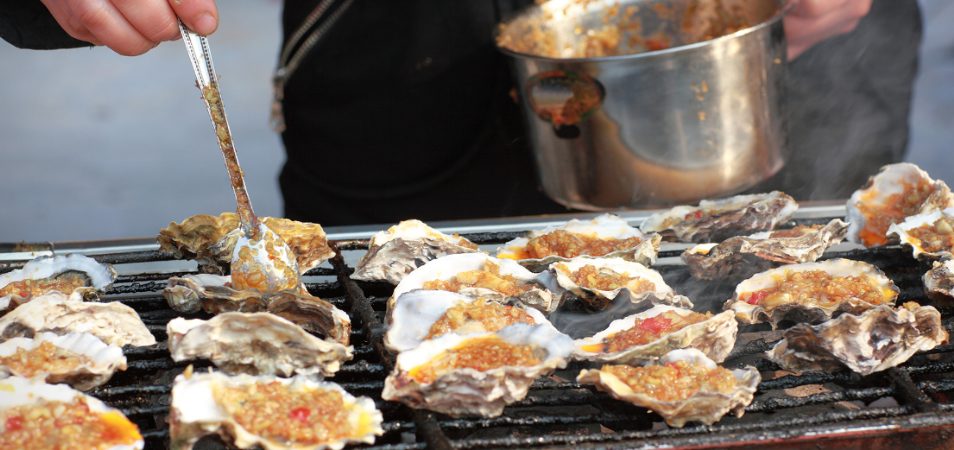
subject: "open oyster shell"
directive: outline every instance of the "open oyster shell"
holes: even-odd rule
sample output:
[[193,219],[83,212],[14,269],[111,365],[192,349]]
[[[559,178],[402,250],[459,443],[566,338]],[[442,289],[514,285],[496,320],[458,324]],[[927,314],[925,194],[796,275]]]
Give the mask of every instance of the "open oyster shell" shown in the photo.
[[[542,230],[530,232],[527,237],[518,238],[506,243],[496,251],[497,258],[516,260],[533,272],[544,271],[552,262],[562,261],[579,256],[595,256],[618,257],[648,266],[655,263],[661,239],[659,235],[648,235],[629,225],[623,218],[610,214],[604,214],[588,221],[573,219],[562,225],[548,227]],[[588,251],[585,245],[589,241],[610,243],[600,251]],[[550,242],[551,237],[557,241]]]
[[[399,401],[414,408],[423,408],[455,416],[475,416],[494,417],[501,414],[506,405],[524,398],[533,381],[557,368],[564,368],[573,349],[573,341],[550,326],[517,324],[505,328],[495,333],[462,336],[451,332],[433,340],[425,341],[415,349],[403,352],[398,355],[395,369],[386,379],[382,396],[384,400]],[[497,342],[498,338],[512,346],[529,346],[540,362],[532,365],[499,365],[483,371],[467,367],[450,369],[436,372],[435,379],[419,381],[414,375],[415,371],[447,354],[469,345],[483,345],[488,342]],[[489,352],[492,358],[505,356],[497,352]]]
[[[622,296],[632,303],[649,305],[664,304],[687,308],[692,308],[693,304],[687,297],[676,294],[659,273],[638,263],[618,258],[578,257],[570,260],[555,262],[549,268],[559,286],[573,294],[589,306],[596,309],[603,309],[614,303]],[[600,289],[602,281],[612,281],[606,287],[612,289]],[[619,285],[616,281],[625,281],[625,285]],[[601,277],[608,277],[601,281]],[[651,288],[646,283],[652,284]],[[583,284],[578,284],[576,280]]]
[[[537,310],[518,303],[511,305],[502,304],[491,300],[464,296],[453,292],[429,290],[419,290],[406,293],[399,298],[391,315],[391,322],[384,337],[384,342],[389,351],[400,352],[415,348],[427,338],[434,324],[448,316],[448,311],[455,314],[454,318],[462,322],[461,327],[449,330],[459,335],[472,334],[480,334],[497,331],[513,323],[550,324],[544,316]],[[479,307],[484,304],[482,320],[475,318],[473,314],[467,315],[459,309],[468,306]],[[437,338],[446,333],[437,334],[432,338]],[[506,311],[507,315],[501,314],[501,310]]]
[[[161,230],[157,238],[161,250],[183,259],[195,259],[207,270],[224,274],[231,263],[233,250],[240,233],[232,233],[240,227],[237,215],[231,212],[226,212],[217,216],[207,215],[197,215],[190,217],[179,223],[173,223]],[[329,248],[324,230],[320,225],[281,218],[263,217],[260,221],[281,237],[295,255],[300,273],[304,273],[314,268],[334,256],[334,252]]]
[[697,243],[716,242],[732,237],[772,229],[779,224],[788,221],[798,208],[798,203],[790,196],[777,190],[769,193],[742,195],[716,200],[703,200],[696,206],[680,206],[652,215],[644,221],[640,228],[645,233],[661,233],[666,239],[673,238],[681,242],[693,242]]
[[930,298],[938,300],[947,301],[954,299],[954,260],[947,260],[943,262],[934,262],[932,269],[926,272],[922,279],[926,293]]
[[463,237],[441,233],[418,220],[405,220],[396,225],[375,234],[371,237],[368,250],[359,261],[351,278],[364,281],[384,281],[397,285],[406,275],[427,262],[446,255],[477,252],[478,246]]
[[693,348],[699,350],[709,358],[717,362],[723,362],[735,344],[738,328],[733,311],[725,311],[704,321],[692,324],[680,329],[663,335],[659,338],[646,344],[633,346],[617,352],[604,352],[602,348],[606,338],[633,328],[637,321],[659,316],[668,311],[684,317],[693,311],[664,305],[659,305],[643,312],[631,315],[614,321],[604,330],[591,337],[576,340],[575,358],[607,363],[636,365],[656,360],[675,349]]
[[70,295],[76,292],[80,298],[95,295],[95,290],[101,290],[110,285],[117,278],[117,273],[110,265],[102,264],[91,258],[77,254],[63,256],[41,257],[28,262],[21,268],[0,275],[0,314],[5,313],[37,296],[54,292]]
[[[30,379],[19,377],[0,379],[0,420],[0,448],[10,448],[4,439],[17,439],[15,431],[7,428],[15,417],[20,417],[21,424],[28,426],[38,426],[39,417],[46,417],[45,426],[33,432],[39,431],[43,442],[27,441],[46,446],[49,440],[56,442],[62,448],[76,448],[75,443],[76,435],[66,434],[79,432],[80,436],[94,431],[71,427],[53,426],[48,422],[55,417],[63,417],[64,411],[55,412],[46,409],[80,403],[83,417],[88,419],[95,418],[100,421],[99,427],[103,427],[102,447],[96,447],[105,450],[136,450],[144,448],[144,441],[137,426],[129,420],[118,410],[105,405],[102,401],[66,386],[48,384],[39,379]],[[30,420],[22,420],[24,412],[33,416]],[[31,408],[27,412],[22,409]]]
[[465,253],[446,256],[433,260],[418,268],[404,278],[395,288],[388,304],[389,311],[393,309],[395,301],[404,294],[413,290],[426,289],[428,283],[450,281],[462,274],[486,269],[495,265],[499,270],[499,277],[511,277],[516,285],[528,287],[527,291],[514,295],[500,291],[496,285],[479,284],[475,286],[463,286],[458,293],[473,297],[480,297],[503,301],[510,297],[515,298],[524,304],[538,309],[545,313],[550,313],[559,307],[560,296],[553,293],[560,290],[548,274],[535,274],[513,261],[495,258],[482,253]]
[[954,248],[954,208],[947,208],[943,210],[936,210],[907,217],[902,222],[891,224],[887,232],[889,237],[896,237],[901,243],[911,247],[915,258],[924,259],[952,259]]
[[269,313],[246,313],[232,312],[218,315],[209,320],[176,318],[167,324],[168,344],[172,359],[176,362],[197,359],[207,359],[226,372],[291,376],[293,374],[319,374],[323,376],[331,376],[340,369],[341,363],[353,358],[353,348],[333,341],[319,339],[291,322]]
[[[762,272],[747,279],[738,285],[732,298],[725,303],[724,309],[734,311],[738,320],[743,323],[750,324],[765,322],[771,323],[773,328],[783,321],[814,323],[822,322],[842,312],[856,314],[883,304],[893,304],[899,293],[898,287],[878,268],[868,263],[839,258],[816,262],[788,265]],[[794,298],[790,295],[781,296],[785,298],[766,303],[763,299],[759,299],[759,292],[775,289],[787,275],[798,272],[816,272],[823,272],[836,279],[847,277],[855,277],[865,280],[875,292],[877,299],[873,303],[853,295],[849,295],[839,301],[829,301],[825,298],[807,297]]]
[[96,303],[70,300],[59,292],[38,297],[22,305],[0,318],[0,341],[15,337],[32,337],[39,333],[47,331],[59,334],[66,334],[76,332],[89,332],[107,344],[121,347],[126,345],[139,346],[155,345],[156,341],[136,312],[131,308],[118,302]]
[[885,370],[903,363],[917,352],[929,350],[947,341],[949,337],[942,324],[940,314],[934,307],[906,303],[898,309],[885,305],[866,311],[860,315],[844,314],[839,317],[815,326],[800,324],[785,331],[782,339],[767,353],[767,357],[786,370],[795,372],[836,370],[845,366],[862,375],[866,375]]
[[887,244],[889,240],[886,234],[890,225],[901,222],[908,216],[954,206],[954,196],[943,181],[935,181],[925,172],[912,163],[900,163],[883,166],[877,174],[871,177],[863,187],[853,193],[847,203],[847,219],[849,223],[848,240],[869,247]]
[[818,259],[830,247],[842,241],[846,235],[848,224],[838,219],[834,219],[824,226],[802,226],[791,229],[757,233],[749,236],[738,236],[729,238],[718,244],[699,244],[685,251],[682,256],[694,277],[705,280],[745,278],[764,270],[784,264],[812,262]]
[[[226,442],[240,449],[261,448],[269,450],[340,449],[351,443],[373,444],[376,436],[383,434],[383,417],[370,398],[352,396],[335,383],[318,381],[306,376],[279,378],[268,376],[255,377],[247,375],[228,376],[220,373],[186,373],[176,377],[172,390],[169,418],[171,445],[174,449],[192,448],[198,439],[208,434],[218,434]],[[290,416],[306,419],[316,418],[322,421],[308,429],[312,439],[294,434],[299,421],[287,422],[287,426],[276,426],[285,436],[268,436],[255,433],[254,422],[249,416],[256,417],[255,411],[263,411],[268,409],[269,413],[263,420],[287,421]],[[255,394],[266,390],[301,400],[312,394],[331,395],[322,402],[276,401],[271,405],[249,411],[241,406],[241,401],[266,402],[265,394]]]
[[[43,331],[34,338],[16,337],[0,343],[0,375],[11,375],[29,378],[40,377],[49,383],[66,383],[80,390],[88,390],[101,385],[108,381],[116,370],[126,370],[126,359],[120,347],[106,344],[94,335],[87,333],[70,333],[62,336]],[[48,357],[42,356],[51,350]]]
[[[600,390],[608,393],[617,399],[650,409],[662,416],[669,425],[675,427],[683,427],[687,421],[697,421],[709,425],[719,421],[727,412],[733,412],[738,418],[744,414],[744,409],[753,399],[761,378],[757,370],[752,367],[732,370],[735,380],[735,387],[728,393],[706,390],[699,390],[684,400],[664,401],[646,393],[636,392],[620,378],[607,370],[605,365],[601,370],[582,370],[576,381],[583,383],[594,384]],[[716,363],[709,359],[700,351],[693,349],[671,351],[661,359],[659,364],[675,363],[679,361],[701,366],[711,370],[717,367]]]

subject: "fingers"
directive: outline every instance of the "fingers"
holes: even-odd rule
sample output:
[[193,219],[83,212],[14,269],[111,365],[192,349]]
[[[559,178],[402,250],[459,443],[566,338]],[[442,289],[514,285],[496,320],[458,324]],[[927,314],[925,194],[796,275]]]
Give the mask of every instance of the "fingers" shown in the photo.
[[168,0],[176,15],[192,30],[200,34],[207,35],[212,33],[217,29],[218,21],[217,9],[214,0]]
[[180,35],[175,13],[166,0],[111,0],[113,4],[126,20],[146,39],[155,43],[174,39]]
[[847,33],[853,30],[864,16],[869,12],[871,5],[871,0],[801,0],[785,18],[784,23],[788,45],[788,59],[793,59],[816,44],[834,36]]
[[68,2],[64,0],[41,0],[50,12],[59,25],[71,36],[76,39],[98,45],[102,45],[89,31],[84,25],[72,20],[73,14]]
[[109,0],[81,0],[70,3],[73,14],[72,19],[88,29],[96,39],[120,54],[130,56],[142,54],[156,46],[159,42],[150,40],[139,33]]

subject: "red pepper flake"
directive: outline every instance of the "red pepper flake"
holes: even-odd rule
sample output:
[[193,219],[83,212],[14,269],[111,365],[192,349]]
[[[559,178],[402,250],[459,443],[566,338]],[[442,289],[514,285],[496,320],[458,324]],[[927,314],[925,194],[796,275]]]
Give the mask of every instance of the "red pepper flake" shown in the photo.
[[689,213],[684,216],[684,220],[698,220],[702,219],[703,215],[704,215],[702,211],[698,210],[693,212]]
[[749,304],[754,305],[758,304],[768,296],[769,292],[770,291],[764,290],[754,292],[750,293],[747,297],[744,297],[744,301]]
[[12,416],[7,419],[5,425],[4,432],[12,432],[21,430],[23,427],[23,416]]
[[672,323],[670,319],[664,317],[660,317],[652,317],[641,321],[639,325],[640,328],[651,332],[654,334],[660,334],[664,331],[671,327]]
[[25,299],[29,299],[32,297],[30,291],[20,291],[19,293],[18,291],[18,296]]
[[289,414],[291,418],[302,422],[306,421],[310,415],[311,412],[309,408],[305,407],[298,407],[291,410]]

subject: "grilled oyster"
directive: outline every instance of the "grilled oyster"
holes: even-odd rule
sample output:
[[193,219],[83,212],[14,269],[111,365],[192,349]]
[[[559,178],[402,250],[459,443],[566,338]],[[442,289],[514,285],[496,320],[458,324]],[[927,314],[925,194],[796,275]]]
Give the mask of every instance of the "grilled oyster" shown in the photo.
[[291,249],[278,234],[259,221],[257,234],[247,234],[242,228],[231,231],[227,237],[235,235],[230,267],[231,285],[240,290],[257,290],[263,292],[277,292],[287,290],[303,290],[301,276],[296,258]]
[[356,280],[371,281],[384,281],[397,285],[406,275],[427,262],[446,255],[475,252],[479,250],[477,245],[462,237],[455,235],[451,236],[437,231],[418,220],[407,220],[373,235],[370,240],[368,252],[363,255],[351,277]]
[[416,348],[421,342],[439,337],[450,332],[462,335],[466,334],[494,332],[515,323],[538,324],[550,324],[538,310],[516,303],[511,305],[487,299],[470,297],[447,291],[419,290],[406,293],[397,301],[391,316],[391,322],[383,340],[387,348],[395,352],[400,352]]
[[847,203],[848,239],[852,242],[860,243],[867,247],[889,244],[886,234],[890,225],[901,221],[908,216],[954,206],[954,196],[943,181],[935,181],[925,172],[913,164],[907,163],[885,165],[861,189],[854,192]]
[[845,259],[832,259],[827,261],[789,265],[759,273],[740,283],[736,288],[734,297],[725,303],[724,308],[735,312],[737,320],[749,324],[769,321],[774,328],[783,321],[815,323],[824,321],[841,312],[858,313],[885,304],[893,304],[900,291],[879,268],[867,263]]
[[395,301],[405,293],[418,289],[450,291],[473,297],[482,297],[502,301],[508,298],[515,298],[524,304],[538,309],[545,313],[553,312],[559,305],[559,296],[550,291],[559,289],[548,274],[536,275],[513,261],[498,259],[482,253],[466,253],[445,256],[429,262],[407,275],[395,288],[388,304],[389,312],[393,309]]
[[88,390],[107,382],[116,370],[126,370],[126,359],[120,347],[106,344],[92,334],[86,333],[70,333],[62,336],[51,333],[40,333],[34,338],[16,337],[0,343],[0,375],[4,374],[28,378],[39,377],[50,383],[65,383],[81,390]]
[[111,266],[100,263],[91,258],[77,254],[63,256],[43,257],[32,260],[19,269],[0,275],[0,314],[5,313],[36,296],[54,292],[70,295],[76,292],[78,297],[87,297],[95,294],[95,290],[102,290],[113,282],[117,276],[116,271]]
[[943,262],[934,262],[932,269],[926,272],[922,279],[925,291],[928,296],[933,299],[949,301],[954,298],[954,260],[948,260]]
[[[236,213],[226,212],[217,216],[205,215],[192,216],[179,223],[173,223],[161,230],[157,239],[161,250],[182,259],[195,259],[207,271],[222,274],[230,267],[235,245],[241,234],[234,231],[239,228],[239,221]],[[299,222],[281,218],[264,217],[260,219],[270,230],[278,234],[294,254],[300,273],[304,273],[314,268],[335,255],[328,245],[326,236],[321,226],[317,224]]]
[[227,376],[220,373],[207,373],[193,374],[188,372],[176,377],[172,390],[169,419],[171,447],[175,449],[191,448],[203,435],[218,434],[226,442],[240,449],[261,448],[269,450],[340,449],[350,443],[373,443],[377,435],[383,434],[382,424],[383,418],[371,399],[365,397],[355,398],[335,383],[317,381],[309,377],[278,378],[267,376],[254,377],[249,375]]
[[47,384],[38,379],[12,377],[0,380],[0,434],[0,449],[51,449],[55,448],[113,450],[143,449],[144,442],[137,426],[126,418],[120,411],[109,407],[99,400],[63,385]]
[[921,259],[949,259],[953,257],[954,247],[954,208],[947,208],[943,210],[936,210],[907,217],[900,223],[891,224],[888,230],[888,237],[894,236],[903,244],[910,246],[913,250],[913,257]]
[[74,301],[59,293],[52,293],[35,298],[29,302],[18,307],[0,319],[0,341],[15,337],[32,337],[39,333],[47,331],[59,334],[66,334],[76,332],[89,332],[107,344],[121,347],[126,345],[147,346],[155,344],[156,340],[134,310],[118,302],[98,303]]
[[[728,412],[733,412],[738,418],[744,414],[744,408],[752,401],[761,378],[758,371],[753,366],[729,371],[720,367],[696,349],[672,350],[660,360],[659,365],[635,367],[624,365],[607,365],[598,370],[583,370],[577,378],[577,382],[593,384],[600,390],[608,393],[617,399],[650,409],[662,416],[670,426],[681,427],[691,420],[710,425],[718,421]],[[648,381],[662,379],[661,383]]]
[[537,272],[545,270],[551,263],[565,260],[579,256],[597,256],[618,257],[650,266],[655,262],[661,238],[656,235],[648,235],[633,227],[620,217],[609,214],[605,214],[588,221],[573,219],[562,225],[548,227],[543,230],[530,232],[528,236],[515,239],[503,245],[496,253],[497,258],[516,260],[532,271]]
[[721,241],[730,237],[749,234],[755,232],[774,229],[778,224],[788,221],[798,208],[796,201],[790,196],[778,191],[762,194],[741,195],[717,200],[703,200],[696,206],[680,206],[652,215],[644,221],[640,228],[645,233],[660,233],[666,238],[686,242],[704,243]]
[[395,370],[387,377],[382,395],[384,400],[399,401],[415,408],[423,408],[455,416],[479,416],[492,417],[500,415],[506,405],[524,398],[532,382],[537,378],[555,369],[564,367],[573,348],[572,340],[550,326],[515,324],[494,333],[463,336],[453,333],[446,334],[436,339],[423,342],[417,348],[398,354]]
[[168,345],[172,359],[176,362],[197,359],[209,359],[218,367],[229,373],[276,374],[287,376],[294,374],[320,374],[324,376],[331,376],[340,369],[341,363],[352,358],[354,348],[329,340],[322,340],[308,333],[294,323],[268,313],[247,313],[231,312],[218,315],[209,320],[175,318],[167,324]]
[[694,312],[690,310],[661,305],[642,312],[612,322],[608,328],[591,337],[577,340],[575,356],[580,359],[609,363],[626,364],[639,364],[656,360],[673,350],[687,348],[693,348],[701,351],[708,357],[717,362],[722,362],[728,355],[735,343],[738,327],[733,311],[725,311],[715,316]]
[[685,251],[682,256],[694,277],[707,280],[724,279],[738,279],[748,277],[758,272],[784,264],[811,262],[815,261],[831,246],[841,242],[845,236],[848,225],[839,219],[834,219],[825,225],[800,226],[790,229],[757,233],[749,236],[731,237],[718,244],[699,244]]
[[868,375],[902,364],[917,352],[929,350],[947,341],[949,337],[942,324],[940,313],[934,308],[909,302],[898,308],[883,305],[858,315],[845,314],[819,325],[811,326],[802,323],[785,331],[782,339],[767,354],[770,359],[786,370],[795,372],[835,370],[845,366],[862,375]]
[[556,262],[550,265],[549,269],[559,286],[576,296],[591,308],[604,309],[622,297],[634,304],[667,304],[690,309],[694,305],[687,297],[675,294],[671,287],[667,285],[659,273],[638,263],[617,258],[604,258],[578,257],[571,260]]

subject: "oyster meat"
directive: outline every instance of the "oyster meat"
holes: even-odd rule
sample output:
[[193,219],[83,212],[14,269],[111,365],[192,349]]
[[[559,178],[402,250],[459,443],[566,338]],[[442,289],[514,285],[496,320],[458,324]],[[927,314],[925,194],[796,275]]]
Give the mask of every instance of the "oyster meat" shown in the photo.
[[822,322],[842,312],[855,314],[885,304],[893,304],[899,293],[898,287],[879,269],[868,263],[840,258],[816,262],[788,265],[762,272],[749,278],[738,285],[733,298],[725,302],[724,309],[735,311],[737,320],[747,324],[770,322],[774,328],[782,321],[815,323]]
[[207,359],[226,372],[291,376],[293,374],[319,374],[323,376],[331,376],[340,369],[341,363],[352,358],[354,348],[329,340],[322,340],[310,334],[294,323],[269,313],[249,313],[231,312],[218,315],[209,320],[176,318],[167,324],[168,345],[172,359],[176,362],[197,359]]
[[218,434],[227,443],[239,449],[261,448],[268,450],[339,449],[350,443],[372,444],[377,436],[384,433],[382,427],[383,417],[370,398],[352,396],[335,383],[318,381],[306,376],[287,378],[242,375],[230,376],[219,373],[192,373],[188,371],[176,377],[172,390],[169,419],[171,447],[175,449],[190,449],[203,435]]
[[703,200],[696,206],[680,206],[652,215],[644,221],[640,228],[644,233],[661,233],[665,238],[685,242],[704,243],[721,241],[728,238],[773,229],[778,225],[789,220],[798,208],[798,203],[790,196],[777,190],[769,193],[742,195],[716,200]]
[[893,224],[888,229],[888,237],[897,237],[901,244],[911,247],[915,258],[924,259],[952,259],[954,250],[954,208],[947,208],[943,210],[936,210],[907,217],[902,222]]
[[[181,259],[196,259],[205,270],[221,274],[231,265],[235,244],[242,234],[235,231],[239,229],[239,219],[235,213],[227,212],[217,216],[207,215],[198,215],[190,217],[179,223],[174,222],[162,230],[157,238],[161,250]],[[335,255],[330,248],[323,228],[317,224],[299,222],[282,218],[262,217],[260,221],[283,240],[295,256],[300,273],[304,273],[314,268]]]
[[17,377],[0,379],[0,434],[0,449],[71,449],[124,450],[143,449],[144,441],[137,426],[125,417],[119,410],[109,407],[99,400],[63,385],[46,384],[42,380]]
[[445,256],[426,263],[405,277],[395,288],[388,304],[389,313],[393,309],[395,301],[407,292],[420,289],[450,291],[473,297],[481,297],[501,301],[512,297],[524,304],[548,313],[558,309],[560,297],[552,292],[560,290],[548,274],[535,274],[513,261],[495,258],[482,253],[465,253]]
[[394,371],[387,377],[382,395],[384,400],[399,401],[413,408],[423,408],[455,416],[475,416],[494,417],[501,414],[506,405],[523,399],[534,380],[558,368],[564,368],[573,350],[573,342],[569,337],[558,332],[552,326],[515,324],[493,333],[462,336],[455,333],[449,333],[432,340],[425,341],[414,349],[399,353]]
[[925,172],[912,163],[899,163],[883,166],[878,173],[870,178],[864,187],[854,192],[847,203],[848,239],[852,242],[860,243],[867,247],[889,244],[886,234],[891,225],[903,221],[905,217],[954,206],[954,196],[943,181],[935,181]]
[[37,296],[54,292],[70,295],[76,293],[77,297],[84,298],[95,294],[95,290],[102,290],[111,284],[117,277],[116,271],[110,266],[100,263],[91,258],[77,254],[63,256],[41,257],[28,262],[21,268],[0,275],[0,314],[5,313]]
[[106,344],[92,334],[86,333],[70,333],[62,336],[43,331],[34,338],[16,337],[0,343],[0,375],[10,375],[28,378],[39,377],[49,383],[66,383],[80,390],[88,390],[106,383],[116,370],[126,370],[126,359],[120,347]]
[[418,220],[405,220],[396,225],[375,234],[371,237],[368,250],[359,261],[351,278],[364,281],[383,281],[396,285],[410,272],[430,261],[446,255],[477,252],[479,247],[463,237],[441,233]]
[[[701,352],[695,349],[673,350],[664,356],[657,365],[634,367],[626,365],[606,365],[598,370],[582,370],[576,381],[582,383],[593,384],[600,390],[608,393],[617,399],[650,409],[662,416],[670,426],[681,427],[692,420],[708,425],[718,422],[727,412],[733,412],[738,417],[742,417],[745,408],[753,399],[761,378],[759,373],[753,366],[744,369],[728,370],[720,367]],[[650,379],[671,380],[667,383],[648,382]]]
[[462,335],[469,334],[495,332],[515,323],[538,324],[549,324],[545,317],[537,310],[518,303],[508,304],[483,298],[468,297],[453,292],[426,290],[415,290],[402,295],[396,304],[391,316],[391,322],[383,340],[388,349],[395,352],[400,352],[413,349],[426,340],[434,339],[451,332]]
[[733,312],[726,311],[714,316],[708,313],[698,313],[690,310],[661,305],[614,321],[604,330],[591,337],[577,340],[575,356],[582,359],[606,363],[627,364],[632,365],[655,361],[675,349],[693,348],[699,350],[716,362],[723,362],[735,344],[738,328]]
[[605,214],[588,221],[573,219],[562,225],[549,227],[539,231],[530,232],[528,236],[515,239],[503,245],[496,253],[497,258],[516,260],[532,271],[537,272],[543,271],[553,262],[566,260],[580,256],[596,256],[619,257],[649,266],[656,262],[661,237],[654,234],[648,235],[631,226],[622,218],[609,214]]
[[932,269],[926,272],[922,279],[925,291],[928,296],[933,299],[945,301],[949,301],[954,298],[954,260],[947,260],[943,262],[934,262]]
[[846,235],[848,224],[838,219],[834,219],[825,225],[799,226],[791,229],[762,232],[747,236],[738,236],[729,238],[718,244],[699,244],[685,251],[682,256],[694,277],[706,280],[746,278],[756,273],[779,265],[809,262],[814,262],[830,247],[841,242]]
[[883,305],[858,315],[847,314],[818,325],[799,324],[785,331],[782,339],[767,354],[770,359],[786,370],[795,372],[836,370],[845,366],[862,375],[866,375],[885,370],[903,363],[917,352],[929,350],[949,340],[941,321],[941,315],[935,308],[910,302],[898,308]]
[[671,287],[667,285],[659,273],[638,263],[617,258],[578,257],[567,261],[561,261],[551,264],[549,269],[560,287],[573,294],[591,308],[601,310],[611,305],[621,298],[631,303],[648,305],[665,304],[688,308],[693,306],[692,302],[686,297],[675,293]]
[[32,337],[45,331],[61,334],[87,332],[95,336],[107,344],[121,347],[126,345],[139,346],[155,345],[156,341],[136,312],[130,307],[118,302],[96,303],[70,300],[62,294],[54,293],[38,297],[22,305],[0,318],[0,342],[15,337]]

